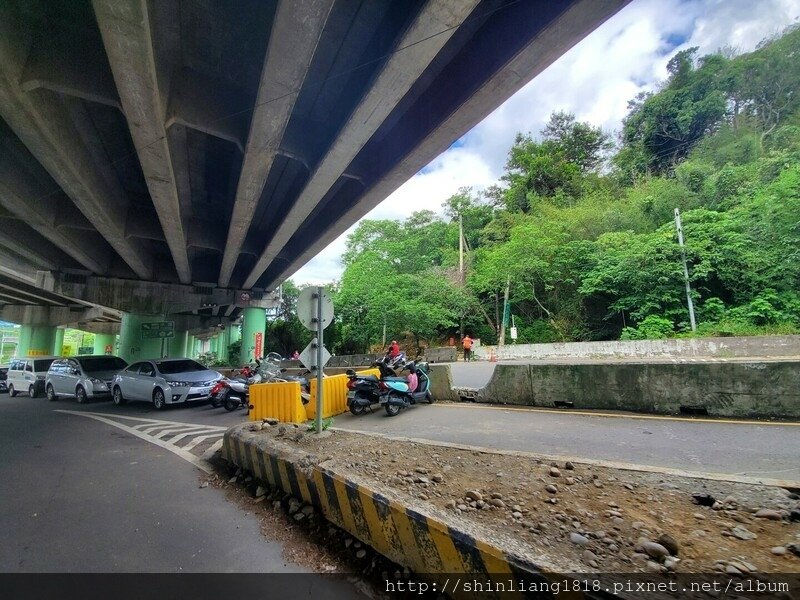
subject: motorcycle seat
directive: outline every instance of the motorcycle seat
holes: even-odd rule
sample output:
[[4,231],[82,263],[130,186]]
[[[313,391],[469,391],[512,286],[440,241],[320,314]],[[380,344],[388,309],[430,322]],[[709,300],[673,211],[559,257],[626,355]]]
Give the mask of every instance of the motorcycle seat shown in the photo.
[[374,375],[365,375],[363,376],[357,376],[357,379],[375,382],[379,381],[378,377]]

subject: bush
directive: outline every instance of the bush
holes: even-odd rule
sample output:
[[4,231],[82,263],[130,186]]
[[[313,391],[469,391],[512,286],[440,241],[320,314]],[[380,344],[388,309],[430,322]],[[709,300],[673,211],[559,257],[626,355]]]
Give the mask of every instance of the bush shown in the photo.
[[663,339],[665,339],[674,333],[674,326],[671,320],[655,315],[649,315],[643,319],[637,328],[625,327],[622,331],[620,338],[622,340]]

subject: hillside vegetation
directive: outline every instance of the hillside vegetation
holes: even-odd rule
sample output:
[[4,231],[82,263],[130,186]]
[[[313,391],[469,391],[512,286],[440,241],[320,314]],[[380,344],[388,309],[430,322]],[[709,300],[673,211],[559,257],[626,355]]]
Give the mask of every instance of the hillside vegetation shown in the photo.
[[[404,221],[363,221],[348,240],[343,277],[334,290],[339,321],[329,338],[339,353],[361,351],[382,341],[384,325],[390,338],[405,334],[420,344],[440,342],[465,331],[489,344],[497,341],[506,284],[521,343],[582,340],[654,338],[682,335],[732,335],[798,333],[800,327],[800,32],[796,27],[747,55],[733,56],[722,53],[698,57],[695,49],[680,52],[669,61],[669,76],[656,92],[633,98],[617,139],[567,113],[554,113],[540,135],[519,134],[511,147],[501,184],[478,194],[467,188],[446,201],[442,217],[429,210],[412,214]],[[690,333],[682,265],[674,219],[675,208],[680,208],[698,332]],[[458,269],[458,217],[462,217],[467,257],[463,276]]]

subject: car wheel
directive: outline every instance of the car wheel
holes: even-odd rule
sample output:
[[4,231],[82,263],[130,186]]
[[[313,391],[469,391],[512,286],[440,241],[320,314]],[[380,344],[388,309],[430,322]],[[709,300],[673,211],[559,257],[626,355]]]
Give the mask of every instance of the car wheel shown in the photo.
[[83,404],[87,402],[87,395],[85,389],[81,386],[76,387],[76,399],[79,404]]
[[160,389],[155,389],[153,396],[153,405],[156,410],[162,410],[165,406],[166,403],[163,391]]
[[34,398],[38,397],[38,394],[35,385],[31,384],[29,387],[28,393],[30,398]]
[[46,389],[46,395],[48,400],[51,401],[56,401],[57,397],[55,393],[52,385],[48,385]]
[[17,391],[14,389],[13,385],[9,385],[8,388],[8,392],[11,397],[15,397],[17,395]]
[[430,391],[429,390],[426,394],[426,399],[429,404],[433,404],[434,403],[434,399]]
[[126,401],[123,395],[119,386],[115,386],[113,390],[113,400],[114,404],[118,406],[122,405],[126,403]]
[[385,406],[385,410],[388,416],[392,417],[397,415],[400,411],[400,406],[388,403],[383,406]]

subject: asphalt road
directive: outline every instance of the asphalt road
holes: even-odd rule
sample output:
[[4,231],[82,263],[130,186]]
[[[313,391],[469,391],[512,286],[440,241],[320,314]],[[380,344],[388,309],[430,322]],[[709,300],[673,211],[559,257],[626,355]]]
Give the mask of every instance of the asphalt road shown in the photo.
[[336,417],[335,425],[340,428],[382,433],[389,435],[551,455],[653,466],[703,473],[712,473],[800,481],[800,424],[780,424],[705,420],[684,418],[644,417],[620,413],[604,415],[530,408],[494,407],[465,403],[414,406],[391,418],[380,411],[358,417],[347,414]]
[[[620,462],[700,472],[800,481],[800,424],[648,416],[620,413],[584,413],[568,410],[489,406],[469,403],[418,405],[390,419],[381,409],[360,417],[344,414],[335,418],[335,427],[429,440],[613,462]],[[70,400],[61,400],[52,407],[111,415],[123,415],[132,419],[155,419],[221,428],[241,422],[246,418],[242,410],[231,413],[205,405],[189,407],[178,406],[159,412],[146,403],[132,403],[120,408],[106,401],[81,406]],[[213,438],[196,448],[198,455],[212,442]],[[466,368],[482,366],[488,363],[473,363]]]
[[[307,570],[282,559],[283,546],[262,536],[256,517],[225,498],[224,492],[211,486],[199,488],[202,471],[170,451],[96,420],[55,411],[79,407],[73,400],[54,403],[22,396],[14,398],[0,394],[0,572],[234,572],[301,573]],[[308,575],[302,578],[303,585],[315,587],[315,594],[330,597],[333,591],[356,597],[352,587]],[[93,403],[86,406],[90,410],[117,408],[109,403]],[[182,412],[196,419],[201,413],[189,408]],[[132,406],[125,411],[147,412],[148,408]],[[182,411],[169,411],[171,417]]]

